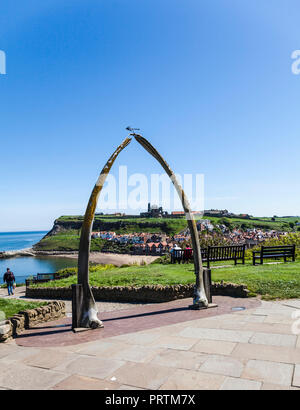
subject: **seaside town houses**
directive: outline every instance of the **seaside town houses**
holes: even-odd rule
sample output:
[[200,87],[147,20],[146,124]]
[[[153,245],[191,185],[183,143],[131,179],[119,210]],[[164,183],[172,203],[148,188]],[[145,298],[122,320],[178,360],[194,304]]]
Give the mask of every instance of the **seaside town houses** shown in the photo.
[[[213,209],[202,212],[194,211],[192,212],[196,220],[197,227],[199,234],[205,239],[210,239],[215,236],[222,236],[224,240],[234,245],[246,245],[247,249],[255,246],[268,239],[277,239],[287,233],[279,232],[275,230],[269,230],[265,231],[257,228],[233,228],[228,226],[225,221],[225,217],[237,216],[241,219],[248,219],[251,217],[247,214],[242,214],[236,215],[226,210],[217,210]],[[161,233],[138,233],[118,234],[112,231],[108,231],[92,232],[92,238],[99,238],[103,240],[111,242],[117,245],[124,246],[131,245],[126,250],[136,254],[160,255],[169,253],[172,248],[176,245],[184,248],[188,244],[190,244],[191,236],[188,228],[187,228],[179,234],[171,236]],[[162,209],[164,208],[149,204],[147,212],[141,213],[139,217],[155,218],[156,217],[167,217],[179,218],[186,214],[182,211],[174,211],[170,214]],[[209,219],[202,219],[203,216],[214,217],[222,217],[218,224],[214,223]]]
[[[160,255],[169,253],[172,248],[176,245],[183,246],[190,242],[191,237],[188,229],[180,234],[178,234],[170,237],[165,234],[139,233],[123,234],[118,234],[115,232],[106,231],[96,232],[92,232],[92,238],[99,238],[103,240],[109,241],[119,245],[131,245],[130,249],[132,253],[137,254]],[[245,244],[247,248],[250,248],[257,245],[267,239],[277,239],[287,233],[283,232],[278,232],[274,230],[264,231],[260,229],[248,229],[244,230],[240,229],[235,229],[231,231],[224,225],[219,225],[213,226],[209,220],[202,220],[197,222],[198,231],[204,235],[204,238],[210,238],[217,234],[216,227],[220,232],[224,239],[235,245],[240,244],[240,245]]]

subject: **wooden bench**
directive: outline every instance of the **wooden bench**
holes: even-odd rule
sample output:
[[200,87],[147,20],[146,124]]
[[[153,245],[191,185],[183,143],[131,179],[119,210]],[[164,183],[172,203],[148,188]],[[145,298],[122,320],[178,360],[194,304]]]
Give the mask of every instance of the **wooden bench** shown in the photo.
[[284,258],[284,261],[287,262],[287,258],[292,258],[292,261],[295,261],[295,250],[296,246],[294,245],[290,245],[286,246],[274,246],[270,247],[262,246],[260,251],[253,251],[253,263],[254,267],[256,264],[256,260],[260,259],[260,264],[263,264],[263,260],[269,258]]
[[235,262],[235,266],[238,262],[238,260],[242,260],[242,264],[245,264],[245,251],[246,245],[231,245],[229,246],[214,246],[203,249],[202,256],[203,261],[207,261],[207,268],[210,268],[210,262],[217,261],[225,261],[232,260]]
[[73,275],[73,273],[69,273],[62,275],[61,275],[57,273],[37,273],[37,275],[32,277],[31,279],[26,279],[25,281],[26,287],[28,287],[33,284],[43,283],[55,280],[66,278]]
[[[217,261],[222,261],[233,260],[237,264],[238,260],[242,260],[243,265],[245,262],[245,245],[231,245],[229,246],[210,246],[206,248],[202,248],[201,251],[202,261],[207,263],[207,268],[211,267],[210,266],[210,262]],[[188,250],[188,258],[186,250],[173,250],[171,253],[171,263],[183,263],[191,261],[193,258],[193,252],[190,250]]]

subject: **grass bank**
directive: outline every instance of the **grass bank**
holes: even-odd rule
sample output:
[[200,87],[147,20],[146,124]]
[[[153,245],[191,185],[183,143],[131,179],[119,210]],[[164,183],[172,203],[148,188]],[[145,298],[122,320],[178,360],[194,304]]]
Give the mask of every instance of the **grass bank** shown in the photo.
[[2,320],[6,318],[8,318],[16,314],[20,311],[24,310],[33,309],[41,306],[46,304],[46,302],[27,302],[16,299],[8,299],[0,298],[0,316]]
[[[62,232],[52,236],[49,236],[43,239],[37,244],[33,248],[40,251],[78,251],[79,247],[79,243],[80,237],[77,231],[70,230],[68,231]],[[104,245],[106,241],[99,239],[92,239],[91,244],[91,251],[102,251]]]
[[[300,298],[300,260],[293,263],[267,264],[260,266],[253,266],[249,264],[236,266],[229,264],[225,267],[216,269],[212,265],[212,279],[216,282],[230,282],[238,284],[246,284],[252,296],[261,295],[265,299],[277,299]],[[90,270],[90,286],[139,286],[153,284],[169,285],[194,283],[194,273],[192,264],[182,265],[170,265],[152,264],[144,266],[132,266],[117,268],[110,265],[106,266],[92,266]],[[67,287],[76,282],[76,267],[62,271],[63,273],[72,271],[75,274],[67,278],[39,285],[46,287]]]

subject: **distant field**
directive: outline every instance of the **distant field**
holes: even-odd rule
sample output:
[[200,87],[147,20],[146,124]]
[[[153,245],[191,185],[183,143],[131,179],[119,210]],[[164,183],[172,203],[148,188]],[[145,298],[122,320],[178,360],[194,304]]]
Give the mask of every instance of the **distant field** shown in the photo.
[[[275,217],[275,221],[278,222],[287,222],[285,223],[294,222],[292,223],[300,222],[300,216],[296,216],[292,217],[293,216],[289,217]],[[257,219],[269,221],[272,218],[268,217],[261,217],[257,218]]]
[[[235,228],[250,229],[256,228],[266,230],[271,230],[284,231],[289,232],[293,230],[289,224],[290,222],[295,222],[297,219],[296,217],[294,221],[292,221],[291,218],[284,219],[286,218],[279,218],[274,221],[271,220],[271,218],[253,218],[249,219],[235,218],[225,218],[229,222],[231,226]],[[216,224],[220,223],[220,218],[214,218],[210,217],[206,219],[209,219],[212,223]]]
[[[180,218],[176,219],[170,218],[137,218],[123,217],[101,216],[96,215],[94,222],[94,230],[104,230],[102,231],[112,230],[119,234],[124,233],[138,233],[142,232],[157,233],[165,233],[169,235],[173,235],[183,230],[187,227],[187,222],[185,218]],[[84,217],[78,216],[62,216],[56,220],[57,225],[61,223],[65,226],[68,222],[70,225],[75,224],[82,223]]]
[[[170,234],[176,234],[183,230],[187,227],[187,222],[185,218],[180,218],[176,219],[172,218],[132,218],[129,216],[124,217],[106,216],[102,216],[96,215],[95,220],[96,224],[102,221],[104,226],[108,224],[115,225],[115,231],[118,233],[129,232],[154,232],[152,233],[162,232]],[[254,217],[250,219],[234,218],[225,218],[228,222],[232,227],[237,228],[243,227],[246,228],[251,228],[272,229],[277,230],[292,231],[290,223],[300,222],[300,217],[276,218],[274,222],[271,217]],[[57,219],[57,222],[83,222],[83,216],[63,216]],[[214,224],[218,224],[224,222],[224,218],[214,217],[204,217],[204,219],[209,219]]]
[[[240,265],[235,266],[231,264],[221,262],[222,265],[228,265],[228,267],[218,269],[214,269],[215,263],[212,267],[212,278],[216,283],[221,281],[247,285],[252,295],[261,295],[265,299],[300,298],[300,262],[299,260],[294,263],[267,264],[260,266],[253,266],[249,263],[244,266]],[[94,266],[90,268],[90,282],[91,286],[140,286],[150,284],[172,285],[194,283],[195,278],[194,273],[193,264],[183,265],[170,265],[153,264],[145,266],[132,266],[120,268],[115,268],[111,266]],[[76,274],[68,278],[39,285],[46,287],[67,287],[76,282]],[[76,268],[64,271],[76,272]]]

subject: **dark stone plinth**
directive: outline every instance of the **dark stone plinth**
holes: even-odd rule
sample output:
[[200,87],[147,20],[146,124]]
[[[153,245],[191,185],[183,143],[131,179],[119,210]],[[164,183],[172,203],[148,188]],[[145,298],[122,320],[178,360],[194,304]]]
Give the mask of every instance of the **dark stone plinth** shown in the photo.
[[81,284],[75,284],[73,285],[72,286],[72,330],[76,329],[81,328],[81,315],[83,304],[83,289]]
[[209,303],[207,307],[206,306],[196,305],[189,305],[189,309],[194,310],[204,310],[212,308],[214,308],[218,307],[218,305],[213,303]]

